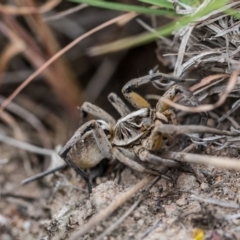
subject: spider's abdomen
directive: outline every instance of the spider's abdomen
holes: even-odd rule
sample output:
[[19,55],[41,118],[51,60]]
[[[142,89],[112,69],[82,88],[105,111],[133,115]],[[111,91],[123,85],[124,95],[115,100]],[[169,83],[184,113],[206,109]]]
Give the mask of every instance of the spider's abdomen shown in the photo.
[[81,139],[75,143],[75,145],[69,150],[68,154],[71,159],[74,163],[76,165],[80,168],[85,169],[89,169],[94,167],[104,158],[101,152],[98,147],[94,137],[92,133],[88,133],[86,137],[82,139]]
[[144,108],[129,114],[123,118],[119,119],[115,126],[114,131],[113,144],[117,146],[125,146],[138,140],[149,132],[151,128],[153,123],[152,110],[148,108]]

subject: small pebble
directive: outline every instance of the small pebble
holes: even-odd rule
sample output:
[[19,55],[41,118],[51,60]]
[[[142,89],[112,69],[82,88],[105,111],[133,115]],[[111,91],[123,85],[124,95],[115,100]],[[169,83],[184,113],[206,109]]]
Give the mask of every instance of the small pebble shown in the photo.
[[171,216],[175,213],[173,212],[176,212],[176,205],[174,204],[170,204],[172,205],[166,205],[165,208],[166,216]]
[[188,202],[185,197],[182,197],[180,198],[176,201],[177,206],[178,205],[179,206],[183,206],[187,204]]
[[137,225],[138,225],[142,226],[144,223],[144,219],[141,219],[137,221]]
[[135,212],[134,213],[134,219],[137,220],[141,218],[141,214],[137,211]]
[[204,190],[208,189],[209,187],[209,185],[208,184],[203,182],[202,184],[201,182],[201,189]]
[[235,225],[239,226],[240,224],[240,219],[232,219],[232,221]]

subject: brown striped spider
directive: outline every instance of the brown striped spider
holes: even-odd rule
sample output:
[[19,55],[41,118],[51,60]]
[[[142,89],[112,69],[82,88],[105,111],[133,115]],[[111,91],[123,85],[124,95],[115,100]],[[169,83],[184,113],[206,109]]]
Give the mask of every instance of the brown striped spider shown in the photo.
[[[149,163],[157,165],[174,166],[178,165],[177,161],[163,159],[154,153],[162,147],[163,137],[158,129],[162,122],[169,122],[170,119],[173,124],[178,124],[175,115],[171,109],[160,99],[154,108],[151,108],[147,100],[133,90],[142,85],[152,82],[156,83],[162,75],[160,74],[154,76],[150,75],[140,78],[131,80],[122,88],[122,92],[126,100],[137,110],[132,112],[129,109],[121,99],[116,94],[112,93],[108,96],[109,101],[122,117],[117,121],[110,115],[102,109],[90,103],[86,102],[81,106],[81,113],[84,115],[91,114],[98,120],[91,120],[81,125],[72,137],[59,152],[59,155],[83,177],[88,183],[91,191],[91,185],[88,174],[81,169],[90,169],[94,167],[104,159],[117,160],[137,171],[158,175],[159,171],[156,169],[145,167],[141,162]],[[174,85],[165,92],[164,97],[173,100],[177,93],[181,93],[185,98],[192,99],[192,92],[179,85]]]

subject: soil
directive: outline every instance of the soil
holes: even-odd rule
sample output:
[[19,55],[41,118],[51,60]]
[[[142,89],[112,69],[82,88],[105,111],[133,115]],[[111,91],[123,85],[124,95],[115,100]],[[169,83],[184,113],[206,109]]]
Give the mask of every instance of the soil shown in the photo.
[[[239,211],[239,205],[240,197],[239,193],[240,183],[239,172],[233,171],[228,171],[212,167],[197,166],[207,178],[207,183],[200,183],[194,174],[173,169],[167,173],[174,180],[170,181],[162,179],[152,188],[138,207],[111,234],[103,239],[199,239],[194,237],[198,231],[203,231],[206,239],[216,240],[221,239],[240,239],[240,221],[236,215]],[[70,239],[73,233],[81,228],[101,210],[108,206],[119,194],[125,192],[145,176],[127,168],[122,171],[119,183],[113,176],[98,178],[90,196],[88,194],[85,182],[71,168],[61,173],[56,173],[46,178],[41,183],[37,182],[20,187],[19,182],[26,177],[26,171],[21,161],[17,162],[7,154],[10,149],[5,149],[7,155],[6,162],[1,157],[1,186],[3,194],[9,192],[33,199],[21,199],[20,197],[2,196],[0,206],[1,239],[5,240],[16,239]],[[120,208],[99,225],[81,239],[94,239],[104,230],[120,218],[139,197],[141,193],[140,191],[134,198],[127,202]],[[212,203],[204,202],[211,199]]]

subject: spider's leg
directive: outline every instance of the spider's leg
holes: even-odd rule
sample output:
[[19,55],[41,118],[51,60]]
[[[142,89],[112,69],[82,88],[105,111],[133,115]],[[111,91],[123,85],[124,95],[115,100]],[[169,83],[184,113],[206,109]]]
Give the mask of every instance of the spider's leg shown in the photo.
[[[184,87],[183,87],[179,85],[174,85],[168,89],[164,94],[163,97],[168,99],[172,101],[177,94],[180,93],[186,98],[188,98],[191,102],[195,102],[196,100],[193,96],[192,92]],[[170,108],[171,107],[167,104],[160,98],[156,106],[156,109],[157,111],[162,113]],[[194,105],[198,103],[193,104]]]
[[[156,73],[154,74],[150,74],[139,78],[133,79],[126,83],[122,89],[122,92],[124,96],[136,109],[145,108],[149,108],[150,106],[149,104],[144,98],[133,90],[137,88],[148,83],[155,83],[165,79],[171,81],[181,82],[185,82],[185,80],[176,77],[161,73]],[[189,96],[189,93],[192,97],[192,92],[188,90],[183,87],[178,85],[173,85],[163,96],[171,100],[172,100],[177,93],[182,93],[185,97],[185,95]],[[160,99],[160,104],[157,110],[160,112],[163,112],[169,108],[169,106],[165,104],[164,105]]]
[[149,83],[151,80],[151,75],[147,75],[147,76],[142,77],[130,80],[130,81],[126,83],[122,89],[122,92],[125,98],[131,105],[137,109],[146,108],[150,108],[150,105],[147,100],[146,100],[140,95],[133,90],[136,88],[137,88],[142,85]]
[[176,125],[178,124],[177,118],[175,112],[174,113],[173,109],[168,109],[163,112],[161,113],[168,118],[170,118],[173,124]]
[[92,129],[94,129],[93,133],[94,135],[95,140],[99,149],[104,157],[108,159],[112,159],[112,148],[111,144],[108,139],[104,131],[98,123],[94,120],[92,120]]
[[85,181],[87,183],[88,187],[89,195],[92,191],[92,178],[85,172],[80,168],[72,161],[70,157],[66,156],[64,160],[68,163],[68,165],[74,169]]
[[[197,99],[190,90],[187,89],[182,86],[178,85],[174,85],[162,96],[168,99],[173,100],[175,96],[179,93],[183,95],[185,98],[189,100],[191,105],[196,106],[199,104]],[[160,99],[156,106],[156,110],[166,116],[170,116],[171,119],[173,124],[176,125],[177,125],[177,121],[176,116],[173,110],[169,109],[169,105],[168,105]],[[200,122],[200,125],[206,125],[208,114],[205,112],[199,112],[201,118]],[[203,134],[200,134],[200,137],[203,137]]]
[[123,117],[131,113],[131,112],[127,106],[120,97],[116,96],[118,95],[114,93],[111,93],[108,95],[108,99],[113,106],[118,112],[121,116],[122,117]]
[[88,102],[84,102],[80,109],[81,119],[82,119],[86,118],[88,114],[90,114],[99,119],[101,119],[113,125],[117,122],[116,121],[110,114],[109,115],[106,111],[99,107]]
[[144,162],[148,162],[152,164],[157,165],[161,164],[166,167],[176,167],[180,166],[180,163],[176,161],[168,159],[165,159],[158,156],[149,152],[148,150],[142,147],[137,147],[133,149],[135,150],[135,152],[140,159],[140,160]]
[[114,158],[118,159],[120,162],[126,165],[134,170],[138,171],[139,172],[143,172],[148,173],[154,175],[159,175],[159,172],[155,170],[146,168],[144,167],[140,164],[124,155],[119,148],[114,147],[112,150]]
[[69,164],[70,161],[66,159],[66,157],[71,149],[71,148],[75,146],[80,139],[84,136],[84,132],[87,127],[87,123],[84,124],[80,127],[78,128],[74,134],[62,148],[58,153],[59,156],[63,159]]
[[124,96],[131,104],[133,106],[137,109],[144,108],[148,108],[151,106],[150,105],[147,100],[144,99],[144,98],[133,90],[143,85],[150,83],[156,83],[156,81],[161,81],[159,80],[165,79],[171,81],[185,82],[185,80],[183,79],[177,78],[173,76],[170,76],[166,74],[160,73],[156,73],[154,74],[150,74],[139,78],[133,79],[126,83],[122,89],[122,92]]

